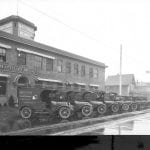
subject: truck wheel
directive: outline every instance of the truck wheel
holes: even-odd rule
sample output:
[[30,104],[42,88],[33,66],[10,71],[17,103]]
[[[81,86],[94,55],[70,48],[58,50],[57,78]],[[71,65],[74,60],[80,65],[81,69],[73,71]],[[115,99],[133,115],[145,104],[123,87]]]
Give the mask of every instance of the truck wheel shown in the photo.
[[70,108],[66,107],[61,107],[59,110],[59,115],[62,119],[66,119],[70,117],[71,113]]
[[82,115],[86,117],[90,116],[92,113],[92,107],[87,105],[85,106],[83,106],[82,109]]
[[113,104],[111,107],[112,112],[114,112],[114,113],[119,111],[119,105],[117,104]]
[[102,104],[98,106],[97,110],[99,114],[104,114],[106,111],[106,105],[104,104]]
[[30,118],[32,114],[32,110],[28,107],[24,107],[20,110],[20,114],[23,119],[27,119]]
[[127,104],[123,104],[122,106],[122,110],[126,111],[129,110],[129,105]]

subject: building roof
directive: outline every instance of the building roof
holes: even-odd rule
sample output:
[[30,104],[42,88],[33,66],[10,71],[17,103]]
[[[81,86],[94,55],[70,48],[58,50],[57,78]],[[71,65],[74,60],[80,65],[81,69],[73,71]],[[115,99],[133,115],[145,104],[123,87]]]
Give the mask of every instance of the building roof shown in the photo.
[[103,63],[89,59],[90,58],[86,58],[72,53],[66,52],[68,51],[61,50],[57,48],[52,47],[41,43],[30,40],[24,38],[18,37],[20,36],[15,36],[11,34],[1,31],[0,32],[0,38],[5,40],[9,40],[15,42],[20,43],[26,46],[26,45],[32,47],[47,51],[52,53],[57,54],[71,58],[85,62],[89,63],[102,67],[106,68],[107,66]]
[[10,16],[0,20],[0,24],[2,24],[12,21],[18,21],[23,23],[29,26],[34,28],[34,30],[37,30],[37,27],[31,22],[19,16],[12,15]]
[[[121,76],[117,75],[111,75],[113,76],[109,76],[107,77],[105,85],[108,86],[114,86],[119,85],[119,80],[120,78],[119,77]],[[122,85],[136,84],[135,83],[135,79],[133,74],[123,74],[122,77]]]
[[137,82],[137,86],[146,86],[144,87],[149,86],[150,88],[150,82]]

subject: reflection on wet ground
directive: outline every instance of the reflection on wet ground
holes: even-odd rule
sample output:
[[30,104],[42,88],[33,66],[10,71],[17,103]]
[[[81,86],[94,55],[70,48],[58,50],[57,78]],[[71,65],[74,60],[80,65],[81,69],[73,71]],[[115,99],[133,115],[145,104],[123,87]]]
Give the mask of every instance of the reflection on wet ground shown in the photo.
[[147,116],[144,118],[139,118],[138,120],[138,118],[133,121],[129,121],[124,123],[118,124],[114,126],[108,126],[105,128],[93,131],[89,133],[87,133],[85,134],[92,135],[150,135],[150,114],[147,118]]

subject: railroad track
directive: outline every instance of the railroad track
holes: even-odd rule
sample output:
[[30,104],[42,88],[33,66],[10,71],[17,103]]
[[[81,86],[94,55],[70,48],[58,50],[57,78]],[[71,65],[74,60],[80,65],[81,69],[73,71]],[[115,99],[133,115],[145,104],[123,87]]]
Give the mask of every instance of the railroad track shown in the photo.
[[15,131],[10,132],[1,134],[2,135],[75,135],[84,133],[90,131],[94,130],[99,129],[107,125],[110,125],[110,123],[115,124],[119,123],[119,121],[125,122],[130,119],[135,119],[135,117],[139,116],[139,117],[143,115],[143,114],[147,114],[150,113],[150,110],[145,110],[141,111],[129,112],[121,114],[116,114],[109,116],[101,116],[97,118],[84,119],[79,121],[66,122],[57,124],[41,126],[39,127],[30,128],[21,130]]

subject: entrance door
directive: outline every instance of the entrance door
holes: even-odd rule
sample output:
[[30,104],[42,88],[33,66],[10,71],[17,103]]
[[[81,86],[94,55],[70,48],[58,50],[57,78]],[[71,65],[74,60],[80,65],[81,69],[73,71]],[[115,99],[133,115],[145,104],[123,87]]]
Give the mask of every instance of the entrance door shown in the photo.
[[7,77],[0,77],[0,105],[5,105],[7,102]]

